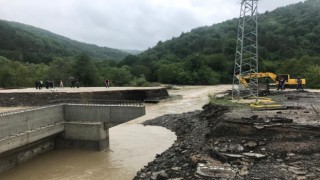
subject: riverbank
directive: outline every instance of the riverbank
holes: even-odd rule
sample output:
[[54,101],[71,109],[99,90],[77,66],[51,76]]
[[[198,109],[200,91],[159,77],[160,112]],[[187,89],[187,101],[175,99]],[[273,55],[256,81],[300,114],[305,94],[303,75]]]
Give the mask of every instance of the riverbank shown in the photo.
[[137,100],[141,101],[150,100],[157,100],[164,99],[170,97],[166,89],[167,88],[159,87],[113,87],[109,88],[101,87],[83,87],[79,88],[58,88],[46,89],[44,88],[40,90],[34,88],[16,89],[0,90],[0,106],[6,107],[29,106],[40,106],[47,105],[51,103],[54,103],[58,100],[63,100],[67,99],[76,100],[116,100]]
[[177,136],[175,143],[165,152],[157,155],[155,159],[137,173],[135,179],[255,179],[320,179],[320,169],[315,165],[320,163],[320,144],[319,111],[319,107],[316,105],[320,98],[320,93],[291,91],[277,92],[275,91],[269,96],[290,107],[279,110],[267,109],[269,110],[254,110],[246,108],[241,109],[223,106],[213,105],[208,105],[204,106],[202,111],[189,112],[189,113],[165,115],[143,123],[145,125],[153,125],[165,127],[175,132]]

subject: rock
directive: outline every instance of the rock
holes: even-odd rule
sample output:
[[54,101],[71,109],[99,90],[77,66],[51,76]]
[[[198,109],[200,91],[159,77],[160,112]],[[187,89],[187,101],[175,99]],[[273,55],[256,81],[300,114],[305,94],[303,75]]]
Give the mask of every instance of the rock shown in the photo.
[[151,177],[150,178],[150,179],[155,180],[164,180],[169,178],[169,177],[165,170],[164,170],[157,172],[153,172]]
[[260,146],[266,145],[266,142],[264,141],[259,141],[258,144]]
[[244,155],[234,154],[220,153],[229,159],[236,159],[244,157],[242,156]]
[[222,154],[224,153],[220,153],[220,152],[215,150],[211,150],[210,152],[210,156],[219,160],[222,162],[225,162],[229,159],[227,157]]
[[248,157],[255,158],[259,159],[267,157],[266,156],[266,155],[255,153],[243,153],[244,156]]
[[308,178],[305,176],[299,176],[295,179],[300,180],[306,180]]
[[320,172],[320,168],[313,168],[317,171]]
[[157,174],[154,174],[154,172],[150,178],[152,180],[157,180]]
[[253,148],[257,146],[257,143],[253,141],[250,141],[244,144],[245,147]]
[[244,147],[240,145],[238,145],[237,148],[238,151],[240,152],[244,151]]
[[222,166],[210,166],[200,163],[199,163],[197,167],[196,174],[197,174],[201,176],[213,178],[226,179],[233,179],[235,176],[235,172],[230,168],[226,168]]
[[288,157],[292,157],[296,155],[293,153],[288,153],[287,155]]
[[181,167],[172,167],[174,168],[170,168],[175,171],[180,171],[181,169]]
[[141,173],[140,178],[145,178],[146,177],[146,173]]
[[195,166],[198,164],[199,158],[198,156],[194,155],[192,155],[192,157],[191,155],[189,159],[192,165]]
[[294,173],[296,175],[306,175],[307,173],[308,172],[304,171],[300,168],[290,166],[288,169],[289,171]]
[[187,163],[183,164],[182,168],[183,167],[188,167],[189,165],[190,164]]
[[281,159],[276,159],[277,162],[283,162],[283,160]]
[[245,167],[241,169],[239,173],[240,176],[245,176],[249,174],[248,168],[246,167]]
[[157,180],[164,180],[169,178],[169,177],[165,170],[161,170],[163,171],[160,171],[157,177]]
[[254,128],[259,129],[257,130],[264,129],[265,126],[263,125],[254,125]]

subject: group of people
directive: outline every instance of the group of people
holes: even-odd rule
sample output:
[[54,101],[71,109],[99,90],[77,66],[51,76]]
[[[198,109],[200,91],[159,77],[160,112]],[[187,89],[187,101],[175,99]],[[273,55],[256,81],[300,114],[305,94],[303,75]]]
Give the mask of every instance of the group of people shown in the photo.
[[[279,77],[277,81],[278,81],[277,90],[285,90],[285,85],[286,81],[284,77]],[[304,90],[303,87],[301,78],[297,78],[297,85],[296,90]],[[270,91],[270,82],[268,78],[265,79],[266,87],[266,92],[269,93]]]
[[[44,86],[46,89],[55,88],[55,84],[53,80],[46,80],[44,84],[43,85],[43,81],[39,80],[37,81],[35,81],[35,85],[36,89],[40,89],[39,90],[43,88]],[[78,79],[74,79],[70,81],[71,87],[72,88],[76,87],[78,88],[80,87],[80,83],[79,83]],[[61,88],[65,87],[64,86],[63,80],[60,80],[59,87]]]
[[279,90],[285,90],[285,82],[286,82],[284,78],[283,77],[279,77],[281,78],[278,78],[278,85],[277,90],[281,89]]
[[35,81],[35,85],[36,89],[42,89],[44,87],[47,89],[51,88],[55,88],[54,83],[54,81],[50,80],[45,81],[44,85],[43,86],[43,81],[39,80],[41,81]]
[[80,84],[78,79],[71,79],[71,88],[75,88],[75,87],[79,88]]
[[[71,88],[75,88],[75,87],[79,88],[80,87],[80,83],[78,79],[72,78],[69,79],[70,86]],[[55,88],[54,83],[54,81],[52,80],[47,80],[46,79],[45,84],[46,89],[53,88]],[[42,89],[44,86],[42,81],[40,79],[39,81],[35,81],[35,85],[36,89]],[[107,78],[104,82],[106,88],[110,88],[110,80],[108,79]],[[59,83],[60,88],[63,88],[64,86],[64,84],[62,80],[60,80],[60,85]]]

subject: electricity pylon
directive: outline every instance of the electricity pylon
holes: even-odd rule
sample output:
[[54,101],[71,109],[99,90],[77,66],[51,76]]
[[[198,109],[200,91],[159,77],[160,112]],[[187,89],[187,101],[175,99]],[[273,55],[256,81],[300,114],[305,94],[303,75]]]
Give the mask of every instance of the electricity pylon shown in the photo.
[[240,81],[238,77],[245,76],[249,76],[253,73],[258,73],[258,23],[257,19],[258,11],[257,12],[258,4],[258,0],[242,0],[241,5],[240,15],[239,22],[237,40],[237,44],[235,58],[233,79],[232,96],[233,100],[239,100],[245,97],[251,97],[258,98],[258,78],[256,77],[248,79],[248,87],[243,86]]

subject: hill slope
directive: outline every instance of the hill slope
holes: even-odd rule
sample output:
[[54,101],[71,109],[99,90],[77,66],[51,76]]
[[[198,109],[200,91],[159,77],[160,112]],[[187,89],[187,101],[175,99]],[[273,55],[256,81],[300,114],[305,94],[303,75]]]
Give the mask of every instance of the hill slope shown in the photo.
[[[308,0],[304,3],[300,3],[276,9],[276,10],[259,15],[259,35],[260,57],[263,59],[267,59],[276,60],[296,57],[298,58],[304,55],[320,55],[320,0]],[[190,33],[184,33],[178,38],[174,38],[170,41],[164,43],[160,43],[147,53],[145,54],[162,51],[161,56],[172,53],[181,58],[185,57],[195,52],[206,54],[212,54],[221,53],[228,56],[234,56],[236,44],[236,42],[238,19],[235,19],[211,26],[193,29]]]
[[[164,83],[191,84],[201,84],[230,83],[232,77],[234,56],[235,52],[238,21],[238,19],[233,19],[215,25],[197,28],[188,33],[183,33],[178,37],[165,42],[160,42],[154,47],[137,56],[129,56],[123,60],[123,65],[138,66],[143,65],[152,71],[148,74],[144,74],[149,80],[156,81],[160,81]],[[304,73],[307,68],[304,63],[309,63],[310,65],[320,64],[320,0],[308,0],[304,2],[279,8],[271,12],[267,12],[259,15],[259,48],[260,70],[265,70],[282,73],[291,73],[295,75],[300,75]]]
[[113,59],[118,60],[124,58],[128,53],[118,50],[105,47],[99,47],[95,45],[83,43],[76,41],[70,39],[50,32],[42,29],[27,25],[15,22],[0,20],[0,35],[1,39],[0,44],[0,56],[6,57],[10,59],[22,61],[26,62],[39,63],[47,63],[52,61],[53,57],[66,57],[78,55],[80,53],[86,53],[90,56],[94,58],[105,59]]

